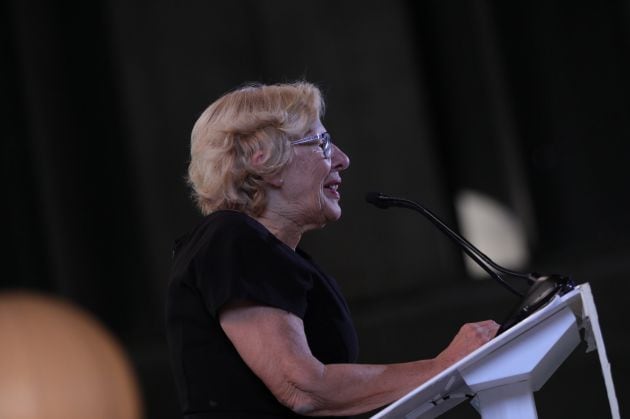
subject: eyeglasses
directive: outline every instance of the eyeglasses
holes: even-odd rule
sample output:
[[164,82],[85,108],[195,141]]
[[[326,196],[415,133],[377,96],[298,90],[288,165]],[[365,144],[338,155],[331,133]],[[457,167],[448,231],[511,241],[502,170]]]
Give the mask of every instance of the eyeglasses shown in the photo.
[[331,136],[328,132],[324,132],[319,134],[292,141],[291,142],[292,145],[296,145],[312,143],[318,141],[321,148],[323,152],[324,158],[330,158],[332,153],[332,141]]

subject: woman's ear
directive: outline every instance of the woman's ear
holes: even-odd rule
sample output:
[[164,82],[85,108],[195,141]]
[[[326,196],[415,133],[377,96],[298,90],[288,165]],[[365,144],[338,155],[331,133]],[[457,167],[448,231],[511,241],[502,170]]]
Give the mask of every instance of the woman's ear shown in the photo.
[[251,162],[252,166],[257,167],[262,165],[265,159],[265,154],[263,150],[259,150],[255,152],[254,153],[251,158]]
[[[283,184],[282,174],[283,173],[279,172],[274,174],[263,175],[261,176],[264,181],[271,186],[275,188],[280,188]],[[255,152],[251,159],[251,163],[254,167],[258,167],[262,166],[265,159],[265,155],[264,151],[260,150]]]

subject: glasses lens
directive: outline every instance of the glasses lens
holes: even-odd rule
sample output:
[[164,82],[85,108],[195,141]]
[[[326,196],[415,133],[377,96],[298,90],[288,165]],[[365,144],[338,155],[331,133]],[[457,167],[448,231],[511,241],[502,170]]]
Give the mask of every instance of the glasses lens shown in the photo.
[[326,158],[330,158],[332,150],[332,143],[330,134],[326,132],[326,133],[323,134],[322,138],[322,142],[321,146],[323,150],[324,155]]

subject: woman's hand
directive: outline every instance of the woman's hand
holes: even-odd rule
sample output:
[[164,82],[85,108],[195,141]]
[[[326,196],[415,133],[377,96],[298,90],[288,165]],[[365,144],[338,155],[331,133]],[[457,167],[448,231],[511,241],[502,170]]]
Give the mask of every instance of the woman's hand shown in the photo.
[[464,324],[449,345],[436,358],[436,360],[442,368],[446,368],[464,357],[489,341],[495,336],[500,326],[495,322],[491,320],[487,320],[481,322]]

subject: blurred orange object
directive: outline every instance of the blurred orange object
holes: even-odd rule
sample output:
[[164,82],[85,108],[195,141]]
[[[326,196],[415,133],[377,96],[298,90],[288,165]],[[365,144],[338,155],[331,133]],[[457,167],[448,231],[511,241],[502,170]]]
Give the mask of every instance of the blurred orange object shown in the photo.
[[95,320],[84,312],[68,303],[55,298],[27,292],[0,292],[0,419],[139,419],[142,414],[138,387],[131,367],[124,352],[113,337]]

